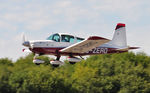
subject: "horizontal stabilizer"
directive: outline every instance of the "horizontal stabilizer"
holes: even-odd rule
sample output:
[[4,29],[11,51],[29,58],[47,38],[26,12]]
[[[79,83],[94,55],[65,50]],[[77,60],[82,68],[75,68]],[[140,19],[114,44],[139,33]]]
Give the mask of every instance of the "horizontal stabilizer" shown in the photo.
[[129,47],[130,51],[132,49],[139,49],[141,47]]
[[128,47],[124,48],[120,48],[115,50],[122,51],[127,51],[133,49],[138,49],[140,47]]

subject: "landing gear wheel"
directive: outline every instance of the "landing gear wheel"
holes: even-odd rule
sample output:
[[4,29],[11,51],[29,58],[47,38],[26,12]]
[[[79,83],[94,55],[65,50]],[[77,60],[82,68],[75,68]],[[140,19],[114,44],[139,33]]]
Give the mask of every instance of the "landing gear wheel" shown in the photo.
[[68,62],[71,64],[75,64],[77,62]]
[[40,65],[40,63],[35,63],[36,65]]
[[51,65],[54,67],[59,67],[59,65],[55,64]]
[[59,61],[59,60],[61,56],[58,54],[56,60],[49,61],[51,62],[49,63],[53,66],[51,67],[58,67],[64,64],[62,63],[64,62]]

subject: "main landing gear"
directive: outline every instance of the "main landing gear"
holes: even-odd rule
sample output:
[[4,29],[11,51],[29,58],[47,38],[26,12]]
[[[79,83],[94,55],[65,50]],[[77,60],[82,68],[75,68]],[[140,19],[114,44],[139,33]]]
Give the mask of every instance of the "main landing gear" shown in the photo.
[[[81,59],[73,56],[71,53],[68,58],[68,60],[70,64],[74,64],[81,61]],[[82,57],[81,56],[81,58],[82,58]]]
[[[58,67],[65,64],[63,63],[65,62],[60,61],[60,57],[62,56],[58,55],[57,55],[55,60],[50,61],[50,64],[54,67]],[[79,58],[75,57],[71,55],[67,58],[70,64],[74,64],[79,62],[82,60]],[[45,62],[45,61],[38,59],[39,54],[35,54],[33,61],[33,63],[36,63],[34,64],[39,65]],[[82,58],[82,57],[81,56],[81,58]]]
[[53,67],[58,67],[64,64],[63,62],[59,61],[60,57],[61,56],[57,56],[56,60],[50,61],[50,65],[51,63]]
[[[58,67],[65,64],[64,63],[64,62],[59,61],[60,57],[61,56],[57,56],[56,60],[50,61],[50,64],[54,67]],[[69,59],[68,60],[70,64],[74,64],[81,61],[81,59],[76,57],[71,56],[67,58]]]
[[[51,63],[53,67],[58,67],[64,64],[63,62],[59,61],[60,57],[61,56],[57,56],[56,60],[50,61],[50,65]],[[38,54],[35,54],[34,58],[33,59],[33,63],[36,63],[34,64],[39,65],[45,62],[45,61],[39,59],[37,58],[41,55]]]
[[68,57],[68,60],[70,64],[74,64],[81,61],[81,59],[76,57]]

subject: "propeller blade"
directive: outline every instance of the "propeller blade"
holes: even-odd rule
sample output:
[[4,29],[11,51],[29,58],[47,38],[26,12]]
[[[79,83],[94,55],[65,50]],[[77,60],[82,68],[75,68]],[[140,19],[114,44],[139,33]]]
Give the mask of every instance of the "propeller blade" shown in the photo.
[[23,42],[25,42],[25,35],[23,35]]
[[23,43],[27,40],[25,40],[25,35],[23,31],[22,36],[22,41]]
[[27,40],[23,31],[22,36],[22,45],[26,46],[27,47],[31,47],[32,49],[32,44],[31,46],[30,41]]

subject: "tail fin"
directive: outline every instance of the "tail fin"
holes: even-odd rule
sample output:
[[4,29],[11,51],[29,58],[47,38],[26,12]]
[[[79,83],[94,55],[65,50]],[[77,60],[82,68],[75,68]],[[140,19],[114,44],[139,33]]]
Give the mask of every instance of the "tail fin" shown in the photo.
[[121,23],[118,23],[115,29],[115,32],[112,40],[111,43],[116,46],[122,47],[126,47],[127,46],[126,33],[125,24]]

